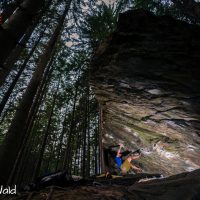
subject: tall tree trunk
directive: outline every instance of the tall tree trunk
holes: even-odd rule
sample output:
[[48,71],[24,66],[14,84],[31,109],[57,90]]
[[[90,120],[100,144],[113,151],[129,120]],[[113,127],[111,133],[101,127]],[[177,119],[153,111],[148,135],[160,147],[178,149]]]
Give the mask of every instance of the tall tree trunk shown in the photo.
[[57,93],[59,86],[60,81],[59,81],[56,91],[54,95],[53,101],[51,105],[51,110],[49,114],[48,123],[45,131],[43,140],[40,151],[39,150],[39,155],[36,165],[36,167],[33,174],[33,180],[35,180],[38,176],[40,172],[42,162],[45,150],[46,145],[50,130],[52,119],[53,114],[56,101],[57,97]]
[[76,109],[77,95],[79,85],[79,81],[77,81],[75,91],[74,99],[73,103],[73,107],[71,121],[69,134],[67,142],[67,146],[65,152],[63,164],[63,169],[68,169],[72,158],[71,151],[71,146],[72,136],[74,131],[75,121],[74,123],[75,119],[75,111]]
[[[5,63],[0,63],[1,64],[3,64],[3,66],[0,72],[0,86],[4,83],[6,78],[9,74],[10,72],[13,68],[15,63],[16,63],[25,47],[26,47],[26,44],[30,38],[35,28],[38,24],[45,11],[46,11],[49,6],[50,2],[49,4],[47,4],[37,16],[26,30],[26,31],[22,38],[20,38],[20,41],[18,41],[16,46],[10,53],[8,57],[5,61]],[[1,65],[0,66],[1,68]]]
[[105,170],[104,156],[103,149],[102,137],[103,129],[103,118],[102,120],[103,116],[102,118],[103,115],[101,107],[100,106],[100,110],[99,123],[100,130],[99,137],[99,145],[100,161],[100,173],[104,172]]
[[23,35],[28,27],[31,23],[33,19],[36,15],[44,3],[44,0],[24,0],[10,18],[8,22],[7,20],[2,26],[3,29],[0,30],[0,65],[2,66],[4,62],[9,55],[11,51],[16,45]]
[[5,94],[0,104],[0,116],[2,112],[12,92],[16,84],[25,68],[29,60],[33,54],[43,35],[45,30],[40,34],[40,35],[38,39],[35,43],[32,49],[25,60],[24,61],[17,74],[14,79],[12,83]]
[[6,6],[6,7],[3,11],[1,15],[2,15],[2,22],[4,23],[13,13],[23,0],[15,0],[17,1],[13,2]]
[[81,139],[82,139],[80,136],[80,143],[79,150],[78,163],[77,162],[78,167],[77,171],[77,175],[81,175],[81,163],[80,165],[81,161]]
[[87,144],[87,167],[86,174],[88,178],[90,175],[90,166],[91,168],[90,163],[90,147],[91,149],[90,141],[91,137],[90,139],[90,92],[88,82],[87,85],[87,92],[86,90],[87,94],[87,116],[86,114],[87,120],[87,135],[88,139]]
[[17,181],[19,181],[18,180],[20,176],[20,170],[24,164],[25,166],[26,164],[23,160],[23,158],[25,155],[26,154],[27,142],[30,136],[31,131],[34,121],[36,115],[40,104],[45,93],[47,88],[47,84],[48,80],[47,79],[49,74],[50,76],[54,68],[51,68],[53,61],[53,55],[48,65],[43,77],[43,80],[42,80],[34,99],[34,101],[30,109],[29,114],[26,121],[24,129],[24,133],[25,137],[24,136],[23,142],[20,148],[17,159],[16,158],[15,164],[13,168],[8,181],[8,185],[11,185]]
[[83,139],[83,155],[82,170],[82,175],[84,179],[86,176],[86,148],[87,142],[86,144],[87,130],[88,125],[87,122],[88,124],[87,117],[87,110],[88,112],[87,105],[87,96],[84,97],[86,97],[85,101],[86,99],[85,104],[85,110],[83,115],[84,117],[84,119],[83,124],[84,122],[83,129],[83,137],[82,135]]
[[10,54],[6,61],[5,62],[1,70],[0,75],[0,87],[4,83],[6,79],[13,67],[15,63],[18,59],[21,53],[26,46],[26,44],[28,41],[35,27],[35,25],[31,25],[27,30],[25,34],[21,40],[19,45],[18,43],[16,46]]
[[58,166],[59,164],[61,151],[63,142],[63,138],[66,131],[66,127],[67,117],[68,108],[67,106],[65,110],[64,119],[62,125],[62,129],[61,134],[59,140],[59,144],[57,156],[57,160],[55,168],[55,172],[56,171],[58,170]]
[[55,47],[56,43],[58,39],[66,16],[68,12],[68,10],[70,6],[70,1],[67,1],[65,9],[63,15],[60,17],[59,22],[53,34],[48,43],[44,52],[41,56],[40,58],[36,69],[24,94],[20,103],[13,119],[11,125],[3,142],[0,148],[0,179],[2,182],[2,184],[6,184],[8,178],[18,154],[21,145],[23,141],[24,136],[23,131],[25,125],[24,123],[26,120],[30,109],[33,102],[34,97],[37,91],[39,85],[42,79],[43,74],[46,66],[50,58]]

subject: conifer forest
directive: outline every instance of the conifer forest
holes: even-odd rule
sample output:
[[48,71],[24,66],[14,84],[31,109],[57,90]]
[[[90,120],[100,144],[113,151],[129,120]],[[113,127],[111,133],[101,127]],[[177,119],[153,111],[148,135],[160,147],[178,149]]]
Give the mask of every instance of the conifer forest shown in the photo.
[[[0,199],[60,199],[92,199],[173,200],[200,199],[200,87],[200,1],[196,0],[0,0]],[[125,174],[117,170],[115,160],[119,147],[122,152],[140,152],[140,158],[133,162],[135,168],[133,173]],[[58,178],[46,186],[35,189],[30,189],[30,185],[49,176]],[[7,195],[8,187],[17,187],[17,195]],[[137,182],[145,178],[154,179],[161,177],[158,182],[144,181],[144,185]],[[67,190],[62,189],[71,187],[72,182],[75,189]],[[46,197],[40,195],[47,192]],[[60,188],[54,189],[57,184]],[[78,178],[77,183],[74,177]]]

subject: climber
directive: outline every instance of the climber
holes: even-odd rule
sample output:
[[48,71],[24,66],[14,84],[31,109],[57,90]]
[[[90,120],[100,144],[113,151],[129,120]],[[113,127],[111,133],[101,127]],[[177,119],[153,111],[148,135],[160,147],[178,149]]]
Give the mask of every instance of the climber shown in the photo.
[[126,174],[130,169],[132,169],[137,173],[142,172],[142,169],[138,167],[137,167],[130,162],[133,160],[135,160],[139,158],[140,157],[140,153],[141,152],[137,151],[129,155],[128,156],[123,163],[122,159],[122,155],[121,150],[123,146],[124,148],[123,144],[120,144],[120,146],[117,152],[117,154],[115,158],[115,162],[116,162],[118,167],[118,171],[122,173],[122,174]]

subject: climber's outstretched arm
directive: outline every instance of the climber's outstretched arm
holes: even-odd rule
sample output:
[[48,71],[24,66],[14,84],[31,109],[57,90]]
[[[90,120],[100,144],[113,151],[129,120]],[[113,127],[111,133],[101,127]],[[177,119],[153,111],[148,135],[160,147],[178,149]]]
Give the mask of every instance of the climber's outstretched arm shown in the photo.
[[134,155],[132,156],[132,160],[134,160],[138,159],[141,155],[140,154],[138,155]]
[[131,164],[131,168],[138,173],[143,171],[142,170],[142,169],[138,167],[134,166],[136,165]]
[[117,155],[115,156],[120,157],[121,155],[121,149],[123,146],[123,144],[120,144],[120,146],[117,152]]

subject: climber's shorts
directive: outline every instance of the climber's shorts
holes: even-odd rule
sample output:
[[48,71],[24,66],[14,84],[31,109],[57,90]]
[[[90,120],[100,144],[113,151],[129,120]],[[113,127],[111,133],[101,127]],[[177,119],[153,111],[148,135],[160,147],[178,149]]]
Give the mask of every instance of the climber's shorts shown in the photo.
[[126,173],[130,170],[131,166],[131,163],[126,160],[125,160],[121,166],[120,168],[121,168],[122,173]]

